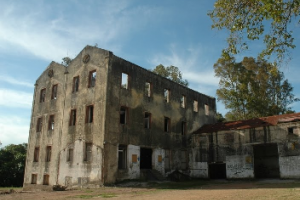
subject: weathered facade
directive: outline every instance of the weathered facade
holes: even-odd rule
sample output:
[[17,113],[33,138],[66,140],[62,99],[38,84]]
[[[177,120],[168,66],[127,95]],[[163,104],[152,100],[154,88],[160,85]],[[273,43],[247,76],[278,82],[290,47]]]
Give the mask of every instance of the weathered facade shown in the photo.
[[206,178],[226,178],[230,179],[253,178],[300,178],[300,113],[289,114],[246,120],[205,125],[195,132],[192,137],[190,155],[191,175],[195,177]]
[[215,122],[216,105],[215,99],[192,90],[160,76],[116,56],[111,52],[87,45],[82,51],[67,67],[57,63],[52,62],[36,81],[32,111],[24,184],[24,189],[46,189],[53,185],[78,186],[96,186],[112,183],[118,180],[127,179],[136,179],[141,177],[141,169],[155,169],[164,175],[175,170],[181,170],[189,174],[189,144],[191,133],[197,130],[203,125]]

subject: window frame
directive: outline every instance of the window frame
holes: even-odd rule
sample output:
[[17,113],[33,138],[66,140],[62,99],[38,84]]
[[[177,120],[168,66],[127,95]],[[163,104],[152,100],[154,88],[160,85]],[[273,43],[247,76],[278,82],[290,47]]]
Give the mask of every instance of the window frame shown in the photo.
[[51,130],[49,131],[54,130],[54,123],[55,125],[54,117],[55,119],[54,115],[50,115],[49,117],[48,124],[48,130]]
[[58,84],[56,84],[52,86],[52,88],[51,99],[52,99],[56,100],[57,98],[57,94]]
[[180,101],[180,107],[182,108],[186,108],[186,96],[184,95],[182,95]]
[[[121,77],[121,88],[128,90],[129,89],[130,77],[128,73],[122,72]],[[126,84],[124,87],[123,82],[125,83],[123,80],[123,79],[126,75]]]
[[94,117],[94,105],[89,105],[87,106],[86,107],[86,120],[85,118],[86,123],[93,123],[94,119],[93,115]]
[[[152,117],[150,112],[144,112],[144,128],[147,129],[151,129],[151,117]],[[146,116],[148,113],[148,119]]]
[[39,162],[39,161],[40,147],[39,146],[37,147],[34,148],[33,162]]
[[77,115],[77,110],[75,109],[71,109],[70,113],[70,117],[69,126],[75,126],[76,125]]
[[165,116],[164,119],[164,132],[170,133],[171,131],[171,119],[170,118]]
[[199,109],[198,102],[199,101],[195,100],[193,102],[193,112],[199,112]]
[[46,88],[42,88],[40,91],[40,101],[38,102],[42,103],[45,102],[46,96]]
[[[128,113],[129,113],[128,109],[129,111],[128,107],[124,106],[121,106],[120,109],[119,113],[120,111],[120,124],[123,125],[127,125],[129,121],[128,118],[129,120]],[[124,116],[125,114],[124,119],[124,123],[121,123],[122,118],[121,115],[122,117],[121,111],[122,113],[122,107],[124,110]]]
[[[152,83],[147,81],[145,83],[145,96],[147,97],[151,97],[152,95]],[[149,87],[146,87],[148,83]]]
[[74,157],[74,149],[72,148],[68,148],[67,155],[67,162],[72,162]]
[[186,121],[182,121],[181,124],[181,135],[183,136],[187,134],[187,122]]
[[164,88],[164,94],[163,92],[164,100],[167,104],[168,103],[170,102],[170,93],[171,93],[170,89]]
[[43,179],[43,185],[49,185],[49,181],[50,177],[49,174],[44,174]]
[[[82,161],[87,162],[91,162],[92,160],[92,150],[93,144],[89,142],[88,142],[86,143],[85,143],[84,158],[84,160]],[[89,148],[90,146],[90,150]]]
[[78,76],[77,76],[73,77],[72,94],[73,93],[75,93],[79,91],[80,79],[80,77]]
[[52,150],[52,146],[47,146],[46,149],[46,155],[45,162],[50,162],[51,160]]
[[31,184],[37,184],[37,175],[38,174],[35,173],[31,174]]
[[37,120],[36,128],[36,132],[42,132],[43,122],[43,117],[39,117]]
[[[88,84],[88,88],[92,88],[95,87],[96,83],[96,78],[97,74],[96,70],[91,70],[93,71],[89,71]],[[95,75],[95,76],[92,75],[96,74]]]
[[209,105],[208,104],[204,104],[204,111],[206,116],[210,115],[209,114]]

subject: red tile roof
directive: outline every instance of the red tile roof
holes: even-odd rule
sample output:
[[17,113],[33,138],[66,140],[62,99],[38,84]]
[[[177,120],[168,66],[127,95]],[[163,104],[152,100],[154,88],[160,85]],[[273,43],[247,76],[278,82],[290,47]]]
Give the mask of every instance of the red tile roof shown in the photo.
[[254,128],[259,127],[270,126],[274,126],[278,124],[279,123],[289,122],[298,121],[300,120],[300,113],[293,113],[291,114],[277,115],[259,118],[255,118],[247,120],[233,121],[220,123],[212,124],[208,124],[203,126],[199,129],[192,134],[195,134],[208,133],[226,130],[237,130]]

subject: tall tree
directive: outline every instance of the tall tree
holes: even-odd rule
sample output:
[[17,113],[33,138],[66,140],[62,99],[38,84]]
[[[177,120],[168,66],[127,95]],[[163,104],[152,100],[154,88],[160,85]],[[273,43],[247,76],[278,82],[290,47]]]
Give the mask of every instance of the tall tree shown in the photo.
[[23,185],[24,174],[26,155],[27,148],[27,144],[23,142],[23,144],[16,145],[12,144],[0,149],[0,186],[3,187],[10,187],[12,186],[19,187]]
[[63,58],[62,59],[62,63],[61,64],[67,67],[67,65],[68,67],[71,62],[73,60],[69,57],[65,57]]
[[157,66],[156,67],[153,71],[155,73],[171,80],[182,85],[187,87],[188,85],[188,81],[186,79],[184,80],[183,81],[181,72],[178,67],[172,66],[166,67],[161,64]]
[[245,119],[274,115],[283,114],[290,111],[291,109],[290,105],[300,100],[293,95],[293,88],[286,78],[284,80],[284,74],[278,70],[276,65],[268,63],[264,60],[245,57],[242,62],[236,63],[234,58],[230,57],[230,59],[220,58],[216,64],[214,65],[215,75],[220,78],[219,84],[219,88],[217,91],[218,100],[222,101],[227,109],[229,109],[229,113],[226,114],[226,118],[232,120]]
[[212,28],[221,29],[227,29],[230,33],[227,39],[228,47],[223,50],[223,57],[226,58],[231,55],[239,53],[243,49],[248,49],[248,41],[262,39],[265,44],[265,48],[260,54],[260,58],[267,56],[267,58],[272,54],[277,55],[277,60],[281,62],[289,52],[289,49],[295,48],[292,28],[290,28],[292,21],[296,20],[300,23],[299,17],[300,11],[300,0],[217,0],[214,5],[214,10],[210,11],[208,14],[211,18],[213,22]]

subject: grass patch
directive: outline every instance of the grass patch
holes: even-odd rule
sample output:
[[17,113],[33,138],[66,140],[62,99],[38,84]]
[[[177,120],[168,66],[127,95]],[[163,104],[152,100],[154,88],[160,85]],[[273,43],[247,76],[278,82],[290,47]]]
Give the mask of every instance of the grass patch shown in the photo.
[[96,197],[108,198],[117,197],[117,195],[112,193],[108,194],[110,193],[105,193],[103,194],[87,195],[81,195],[73,196],[72,198],[88,199]]

